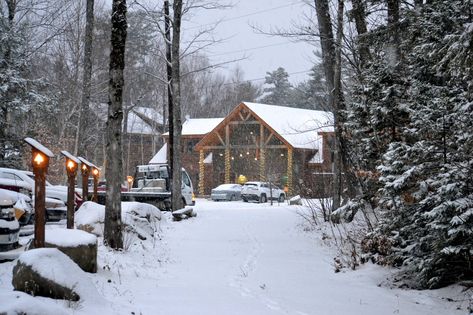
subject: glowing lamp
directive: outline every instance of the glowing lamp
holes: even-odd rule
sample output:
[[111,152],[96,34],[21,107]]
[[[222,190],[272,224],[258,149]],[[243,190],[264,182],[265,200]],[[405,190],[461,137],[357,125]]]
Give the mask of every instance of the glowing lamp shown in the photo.
[[38,151],[35,153],[34,154],[33,161],[36,166],[41,167],[46,160],[45,156],[40,152]]
[[54,155],[50,150],[34,139],[30,138],[25,138],[24,141],[30,145],[32,149],[31,162],[35,179],[34,194],[35,213],[34,234],[34,248],[40,248],[45,246],[45,223],[46,219],[45,202],[45,194],[46,176],[50,158],[54,157]]
[[91,172],[94,166],[93,164],[82,157],[78,157],[78,159],[81,163],[82,186],[82,190],[83,200],[85,201],[89,200],[88,181],[89,175]]
[[66,151],[61,151],[61,154],[65,156],[66,160],[66,170],[68,178],[68,183],[67,206],[67,228],[71,230],[74,226],[75,199],[75,179],[77,174],[78,166],[80,162],[75,156]]
[[134,179],[133,176],[127,176],[127,181],[129,184],[133,182]]
[[96,168],[94,168],[92,172],[93,176],[95,177],[99,176],[99,170]]
[[128,190],[129,191],[130,191],[133,183],[134,178],[132,177],[134,176],[127,176]]

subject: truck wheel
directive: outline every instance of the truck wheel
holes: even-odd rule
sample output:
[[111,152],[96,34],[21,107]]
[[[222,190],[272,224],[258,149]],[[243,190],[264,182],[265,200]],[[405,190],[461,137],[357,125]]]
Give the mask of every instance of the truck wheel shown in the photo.
[[282,203],[283,202],[285,201],[285,197],[284,194],[281,194],[279,197],[278,201]]
[[264,194],[263,193],[260,197],[260,203],[266,203],[267,199],[266,195]]
[[242,199],[244,202],[248,202],[248,200],[246,198],[242,197]]

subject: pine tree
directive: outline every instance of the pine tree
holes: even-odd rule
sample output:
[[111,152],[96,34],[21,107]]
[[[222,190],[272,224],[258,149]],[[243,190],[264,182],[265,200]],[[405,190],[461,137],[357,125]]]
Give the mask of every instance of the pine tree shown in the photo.
[[[401,67],[395,66],[396,71],[392,71],[391,63],[378,60],[371,64],[363,85],[359,86],[348,112],[353,145],[357,146],[358,165],[360,169],[375,172],[370,179],[372,186],[368,199],[377,207],[381,221],[372,239],[383,239],[392,246],[388,255],[388,262],[401,266],[404,281],[413,287],[432,288],[443,286],[472,276],[473,212],[473,133],[472,61],[473,31],[467,3],[459,1],[435,1],[405,13],[399,34],[400,48],[396,53],[402,58]],[[378,47],[382,46],[382,30],[376,34]]]
[[264,88],[263,92],[267,94],[260,101],[267,104],[280,105],[291,105],[292,99],[292,86],[289,81],[289,75],[284,68],[280,67],[273,72],[267,72],[267,76],[265,78],[265,84],[270,85],[269,87]]

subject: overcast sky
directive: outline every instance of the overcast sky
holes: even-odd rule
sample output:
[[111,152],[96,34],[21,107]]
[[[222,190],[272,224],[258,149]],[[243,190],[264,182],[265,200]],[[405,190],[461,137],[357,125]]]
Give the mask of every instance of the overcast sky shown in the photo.
[[[266,72],[275,70],[279,67],[284,67],[290,75],[290,81],[294,83],[307,79],[307,72],[311,67],[314,59],[313,54],[314,47],[306,43],[300,42],[292,42],[288,39],[277,36],[269,36],[258,33],[251,27],[255,25],[264,30],[269,30],[276,27],[289,29],[295,23],[301,24],[304,20],[304,16],[312,13],[310,7],[301,0],[232,0],[234,6],[224,10],[198,10],[183,25],[186,34],[197,31],[202,25],[207,26],[222,20],[216,27],[214,33],[215,39],[224,39],[224,42],[212,46],[206,50],[213,63],[217,63],[247,57],[237,63],[243,71],[245,79],[257,82],[263,82]],[[235,68],[235,62],[224,66],[220,71],[226,73],[231,69]]]

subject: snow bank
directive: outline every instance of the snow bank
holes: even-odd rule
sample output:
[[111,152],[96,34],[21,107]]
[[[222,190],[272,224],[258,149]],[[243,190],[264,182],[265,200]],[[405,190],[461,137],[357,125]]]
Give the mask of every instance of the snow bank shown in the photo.
[[9,292],[0,292],[0,314],[17,314],[40,315],[46,314],[53,315],[62,315],[68,312],[66,309],[49,301],[44,301],[39,298],[35,298],[23,292],[17,291],[13,291]]
[[81,230],[67,229],[47,229],[45,235],[45,239],[46,243],[53,244],[62,247],[78,247],[82,245],[93,245],[97,244],[97,237],[94,235]]

